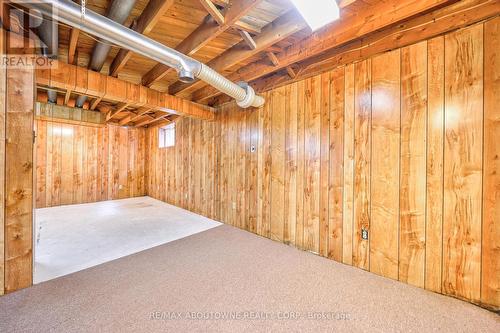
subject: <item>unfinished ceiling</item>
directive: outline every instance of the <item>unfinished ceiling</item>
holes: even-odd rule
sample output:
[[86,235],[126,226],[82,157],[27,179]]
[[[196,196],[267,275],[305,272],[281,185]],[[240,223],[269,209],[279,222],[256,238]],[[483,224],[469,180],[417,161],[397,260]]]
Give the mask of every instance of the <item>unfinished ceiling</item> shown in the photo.
[[[399,32],[413,23],[413,29],[417,29],[419,25],[437,21],[432,11],[454,6],[453,11],[475,9],[474,15],[479,16],[483,7],[491,14],[492,8],[498,11],[498,5],[495,1],[473,0],[460,1],[452,0],[337,0],[341,10],[340,19],[313,33],[292,4],[287,0],[137,0],[123,24],[169,47],[173,48],[206,64],[232,81],[245,81],[256,87],[256,91],[263,91],[288,81],[301,78],[315,66],[316,71],[326,61],[329,68],[345,63],[344,59],[334,58],[343,52],[355,50],[374,42],[369,38],[387,39],[391,32],[380,37],[381,31],[393,28]],[[112,46],[100,73],[137,85],[148,87],[155,91],[206,105],[220,105],[228,98],[204,82],[184,83],[178,80],[177,73],[164,65],[130,51]],[[147,126],[162,124],[176,119],[176,114],[163,115],[167,108],[158,110],[153,106],[146,112],[135,104],[91,95],[84,108],[96,109],[113,115],[109,121],[118,122],[122,125]],[[83,67],[88,67],[98,39],[76,29],[59,25],[59,61]],[[114,0],[87,0],[87,8],[105,16]],[[69,91],[59,91],[59,103],[72,105],[81,92]],[[400,40],[389,40],[384,49],[380,48],[378,52],[386,51]],[[409,22],[418,14],[423,18],[417,23]],[[450,16],[443,12],[443,18]]]

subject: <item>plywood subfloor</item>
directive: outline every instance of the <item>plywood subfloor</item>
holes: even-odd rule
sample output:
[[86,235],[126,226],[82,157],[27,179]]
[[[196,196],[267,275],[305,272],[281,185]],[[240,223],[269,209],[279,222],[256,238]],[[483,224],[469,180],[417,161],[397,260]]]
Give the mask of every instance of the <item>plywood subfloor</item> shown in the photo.
[[34,282],[38,283],[52,279],[144,250],[218,226],[220,223],[182,209],[172,206],[149,197],[138,197],[129,199],[74,205],[70,205],[39,209],[36,212],[36,237]]
[[360,270],[255,235],[230,226],[225,225],[73,274],[43,283],[0,298],[0,332],[48,331],[57,332],[328,332],[497,332],[500,324],[499,316],[471,304]]

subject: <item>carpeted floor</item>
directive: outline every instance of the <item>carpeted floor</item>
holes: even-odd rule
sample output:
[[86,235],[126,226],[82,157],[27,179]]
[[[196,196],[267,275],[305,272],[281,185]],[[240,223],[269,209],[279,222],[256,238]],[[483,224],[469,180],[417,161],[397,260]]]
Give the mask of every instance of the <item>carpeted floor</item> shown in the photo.
[[210,230],[41,284],[0,298],[0,332],[76,332],[132,332],[170,332],[315,331],[429,332],[434,331],[457,332],[500,332],[500,316],[473,305],[384,278],[271,241],[229,226],[220,226]]

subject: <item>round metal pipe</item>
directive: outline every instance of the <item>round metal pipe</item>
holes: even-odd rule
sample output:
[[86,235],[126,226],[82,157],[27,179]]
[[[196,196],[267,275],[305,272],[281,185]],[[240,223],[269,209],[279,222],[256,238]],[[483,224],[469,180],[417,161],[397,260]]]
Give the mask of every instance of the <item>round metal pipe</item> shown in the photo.
[[[196,60],[147,37],[112,20],[87,9],[83,17],[80,6],[69,0],[33,0],[27,3],[25,2],[21,3],[27,7],[38,10],[43,13],[48,15],[52,14],[52,9],[56,9],[57,20],[115,44],[123,48],[128,49],[134,52],[176,69],[178,73],[183,73],[183,77],[194,76],[206,82],[240,102],[244,101],[247,94],[246,90],[227,79],[215,71]],[[264,103],[264,99],[256,95],[250,105],[252,106],[259,107]]]

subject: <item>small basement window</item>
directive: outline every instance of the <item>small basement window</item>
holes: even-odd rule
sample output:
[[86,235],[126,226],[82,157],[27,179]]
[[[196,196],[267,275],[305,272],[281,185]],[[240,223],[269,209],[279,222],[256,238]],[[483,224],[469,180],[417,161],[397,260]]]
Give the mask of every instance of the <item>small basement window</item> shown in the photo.
[[159,129],[159,148],[163,148],[176,146],[175,145],[175,123],[172,123],[160,128]]

